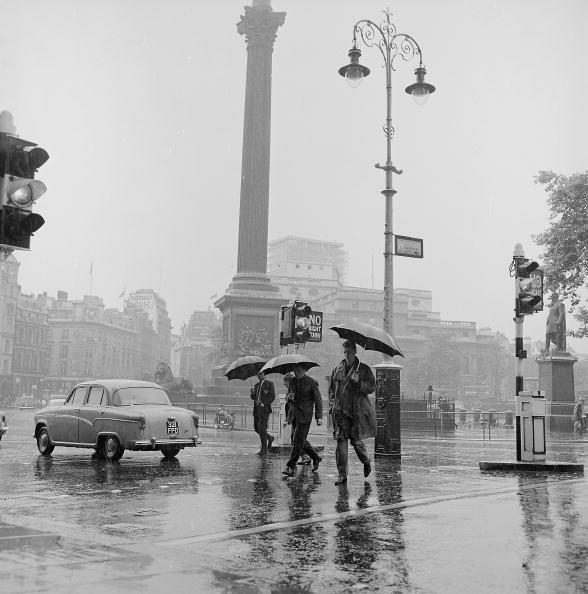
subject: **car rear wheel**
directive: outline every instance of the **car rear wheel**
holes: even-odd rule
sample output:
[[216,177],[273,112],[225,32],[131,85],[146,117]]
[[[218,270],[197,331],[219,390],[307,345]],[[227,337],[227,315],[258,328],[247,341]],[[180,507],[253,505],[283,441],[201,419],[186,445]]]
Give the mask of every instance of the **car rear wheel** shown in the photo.
[[116,461],[122,457],[124,453],[124,449],[121,445],[119,440],[115,435],[110,435],[103,438],[98,451],[101,457],[107,460]]
[[175,457],[180,452],[180,448],[179,447],[171,446],[162,446],[161,451],[163,455],[166,459],[170,459]]
[[44,427],[38,431],[37,436],[37,444],[38,450],[42,455],[46,456],[50,455],[53,451],[55,446],[51,443],[47,429]]

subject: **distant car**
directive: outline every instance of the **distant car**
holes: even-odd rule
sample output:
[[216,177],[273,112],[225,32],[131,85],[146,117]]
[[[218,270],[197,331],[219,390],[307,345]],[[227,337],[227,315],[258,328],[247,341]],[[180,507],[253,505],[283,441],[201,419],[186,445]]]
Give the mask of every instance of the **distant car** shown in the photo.
[[6,418],[5,414],[1,411],[0,412],[0,441],[4,435],[7,431]]
[[107,379],[87,381],[76,385],[63,404],[44,408],[34,415],[34,434],[39,452],[45,456],[50,455],[56,446],[78,447],[94,449],[100,457],[110,460],[119,460],[126,449],[134,451],[160,450],[165,458],[174,458],[184,447],[195,447],[200,441],[198,437],[199,420],[197,415],[186,409],[172,406],[166,393],[160,385],[144,381]]
[[49,398],[48,407],[57,406],[63,405],[65,402],[67,397],[64,395],[51,395]]

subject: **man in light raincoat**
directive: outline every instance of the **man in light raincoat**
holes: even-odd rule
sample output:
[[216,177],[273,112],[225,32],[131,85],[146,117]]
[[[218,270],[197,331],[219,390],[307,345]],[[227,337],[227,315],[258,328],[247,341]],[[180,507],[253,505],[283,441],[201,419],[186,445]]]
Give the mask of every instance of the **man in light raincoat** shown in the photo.
[[371,472],[371,462],[363,439],[375,437],[377,430],[375,412],[367,394],[375,392],[375,378],[369,366],[359,361],[356,355],[356,344],[350,341],[343,342],[344,359],[334,369],[331,375],[329,389],[329,403],[331,407],[334,428],[333,435],[337,441],[336,458],[338,477],[334,484],[341,485],[347,483],[348,463],[348,442],[352,445],[359,459],[364,464],[364,477],[368,477]]

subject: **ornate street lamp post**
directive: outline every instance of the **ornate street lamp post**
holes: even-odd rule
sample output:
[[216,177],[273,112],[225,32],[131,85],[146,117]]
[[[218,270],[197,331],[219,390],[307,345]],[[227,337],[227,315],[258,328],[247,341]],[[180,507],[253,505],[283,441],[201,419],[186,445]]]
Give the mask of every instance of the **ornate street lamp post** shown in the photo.
[[435,91],[435,87],[425,82],[426,69],[423,65],[421,48],[413,37],[407,34],[396,32],[396,26],[392,23],[389,8],[384,12],[385,18],[379,25],[370,20],[361,19],[353,26],[353,46],[349,52],[350,63],[339,69],[339,74],[344,77],[352,87],[357,87],[363,78],[369,75],[371,70],[359,63],[361,52],[357,45],[359,39],[367,47],[375,47],[379,49],[384,61],[386,76],[387,109],[384,129],[387,145],[386,164],[376,164],[377,168],[384,170],[386,175],[386,185],[382,193],[386,198],[385,217],[385,247],[384,308],[383,329],[393,336],[394,328],[393,282],[393,197],[396,192],[393,188],[392,173],[399,174],[403,172],[395,168],[391,159],[391,143],[394,133],[391,116],[392,71],[395,71],[394,60],[399,57],[408,62],[418,56],[419,64],[415,71],[416,82],[405,89],[414,98],[416,103],[420,105],[426,102],[428,95]]

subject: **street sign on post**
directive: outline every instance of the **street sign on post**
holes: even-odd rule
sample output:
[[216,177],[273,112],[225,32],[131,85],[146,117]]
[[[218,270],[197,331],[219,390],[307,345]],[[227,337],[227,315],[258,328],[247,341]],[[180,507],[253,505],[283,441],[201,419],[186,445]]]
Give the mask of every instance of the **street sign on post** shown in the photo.
[[395,256],[403,256],[417,258],[423,258],[423,239],[404,236],[399,235],[395,235]]
[[322,342],[322,330],[323,312],[318,312],[312,311],[309,316],[309,328],[310,336],[307,340],[307,342]]

